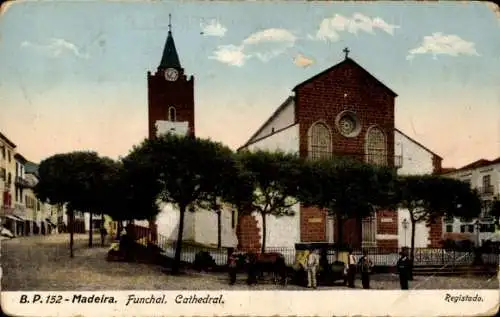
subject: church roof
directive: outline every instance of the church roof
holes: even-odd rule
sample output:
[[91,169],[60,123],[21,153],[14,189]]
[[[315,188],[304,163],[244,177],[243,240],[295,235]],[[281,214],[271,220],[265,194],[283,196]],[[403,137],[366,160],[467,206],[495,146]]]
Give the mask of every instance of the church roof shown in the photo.
[[431,154],[435,156],[440,159],[444,159],[442,157],[437,154],[433,151],[426,147],[422,144],[409,136],[400,130],[396,128],[394,130],[402,135],[417,145]]
[[177,51],[175,45],[171,30],[169,30],[168,33],[163,52],[161,61],[159,67],[162,68],[181,68],[181,66]]
[[325,74],[341,66],[346,64],[359,68],[365,73],[374,81],[379,85],[386,89],[389,93],[395,97],[397,97],[397,94],[374,76],[370,73],[367,70],[357,63],[352,59],[346,56],[345,60],[319,73],[297,85],[293,88],[293,91],[308,83]]
[[270,122],[280,114],[283,109],[293,101],[294,101],[294,97],[293,96],[289,96],[273,113],[261,126],[248,140],[246,143],[237,149],[239,150],[247,146],[253,142],[255,142],[255,139]]

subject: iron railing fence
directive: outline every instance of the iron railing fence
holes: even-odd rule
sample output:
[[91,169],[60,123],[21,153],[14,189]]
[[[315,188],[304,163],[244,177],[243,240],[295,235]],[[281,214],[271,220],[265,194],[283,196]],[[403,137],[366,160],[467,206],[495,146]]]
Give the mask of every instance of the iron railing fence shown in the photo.
[[[473,251],[466,251],[448,250],[441,248],[415,248],[414,257],[414,266],[447,266],[470,265],[474,263],[475,255]],[[214,260],[217,265],[226,265],[228,258],[228,248],[225,247],[220,249],[194,245],[184,242],[181,253],[181,261],[189,263],[193,263],[197,254],[202,251],[208,252]],[[399,258],[400,249],[393,249],[373,247],[374,248],[356,249],[353,250],[353,254],[358,258],[362,255],[363,250],[367,251],[368,255],[372,260],[376,266],[394,266]],[[265,252],[275,252],[283,255],[287,265],[291,266],[295,263],[297,251],[293,248],[289,247],[267,247]],[[160,236],[157,243],[167,257],[174,258],[176,246],[176,242],[165,239],[165,237]],[[496,253],[486,253],[482,254],[483,263],[491,265],[499,265],[500,261],[498,252]],[[335,250],[328,250],[327,255],[328,263],[332,263],[337,260],[337,255]]]

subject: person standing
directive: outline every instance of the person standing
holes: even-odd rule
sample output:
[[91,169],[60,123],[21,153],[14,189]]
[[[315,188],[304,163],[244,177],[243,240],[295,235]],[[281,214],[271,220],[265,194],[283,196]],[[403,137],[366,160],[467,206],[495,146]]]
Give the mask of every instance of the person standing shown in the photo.
[[370,275],[373,267],[373,263],[371,259],[368,256],[367,250],[363,250],[363,255],[360,259],[358,264],[361,273],[361,277],[363,289],[369,289],[370,287]]
[[409,288],[409,283],[411,266],[411,262],[408,256],[408,250],[405,246],[401,251],[399,260],[397,262],[397,269],[399,276],[401,289],[404,290],[408,290]]
[[308,255],[307,262],[307,266],[306,270],[307,270],[308,283],[307,287],[310,288],[317,288],[317,270],[319,266],[320,259],[318,250],[314,250]]
[[229,280],[229,284],[232,285],[234,285],[236,281],[237,273],[237,260],[236,250],[233,250],[230,255],[228,259]]
[[248,285],[252,285],[257,283],[257,255],[253,253],[249,252],[251,253],[247,253],[246,257],[247,273],[247,283]]
[[348,264],[347,262],[348,268],[347,276],[348,278],[348,287],[351,288],[355,288],[355,287],[356,268],[357,264],[356,257],[354,256],[353,251],[354,250],[350,249],[348,255]]

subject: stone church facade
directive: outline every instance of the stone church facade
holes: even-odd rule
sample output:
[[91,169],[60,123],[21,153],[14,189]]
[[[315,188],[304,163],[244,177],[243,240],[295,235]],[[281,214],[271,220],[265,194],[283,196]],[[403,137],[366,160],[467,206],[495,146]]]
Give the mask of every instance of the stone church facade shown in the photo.
[[[349,156],[373,164],[389,166],[398,169],[398,174],[417,174],[436,173],[440,171],[442,158],[396,128],[394,112],[397,94],[349,57],[346,49],[346,59],[294,87],[291,95],[277,108],[275,112],[240,149],[253,149],[279,150],[298,154],[311,159],[323,157]],[[148,82],[149,138],[167,132],[185,135],[195,135],[194,78],[186,76],[180,62],[172,34],[169,29],[161,61],[155,73],[148,72]],[[278,218],[268,215],[267,222],[268,230],[267,245],[271,247],[291,247],[298,242],[333,242],[339,239],[337,222],[324,211],[317,208],[306,208],[297,203],[295,207],[295,216]],[[400,223],[407,210],[383,210],[377,212],[373,217],[359,221],[352,219],[344,221],[343,240],[356,247],[372,246],[394,248],[402,245],[402,231]],[[232,224],[228,231],[225,246],[232,246],[237,243],[240,249],[259,249],[262,238],[262,221],[258,215],[239,216],[235,224],[235,213],[231,210],[223,210],[223,220]],[[203,243],[218,239],[207,233],[216,216],[210,212],[190,214],[187,220],[185,239]],[[421,228],[421,239],[417,238],[417,246],[423,247],[439,245],[442,225]],[[157,227],[153,223],[149,227],[162,233],[162,227],[169,226],[167,236],[174,236],[175,226],[173,218]],[[172,213],[172,207],[164,210]]]

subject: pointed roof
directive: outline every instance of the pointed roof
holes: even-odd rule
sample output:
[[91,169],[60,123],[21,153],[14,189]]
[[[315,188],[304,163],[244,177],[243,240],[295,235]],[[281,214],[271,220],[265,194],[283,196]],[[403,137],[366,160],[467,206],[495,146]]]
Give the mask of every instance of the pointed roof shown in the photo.
[[[323,71],[304,81],[293,88],[293,91],[295,91],[299,88],[306,84],[327,73],[343,65],[348,64],[352,65],[359,68],[364,72],[373,80],[379,85],[386,89],[392,96],[397,97],[398,95],[392,90],[374,76],[370,73],[364,68],[346,55],[345,59],[341,62]],[[346,54],[349,52],[347,50]]]
[[169,26],[168,24],[169,29],[162,56],[161,62],[160,63],[159,68],[181,68],[180,62],[177,51],[175,45],[171,30],[171,14],[169,14]]

